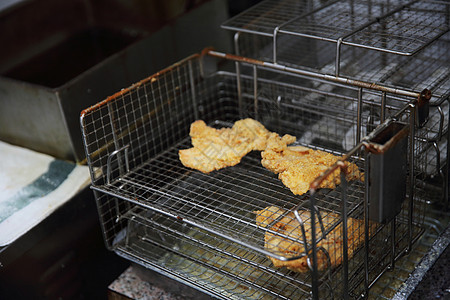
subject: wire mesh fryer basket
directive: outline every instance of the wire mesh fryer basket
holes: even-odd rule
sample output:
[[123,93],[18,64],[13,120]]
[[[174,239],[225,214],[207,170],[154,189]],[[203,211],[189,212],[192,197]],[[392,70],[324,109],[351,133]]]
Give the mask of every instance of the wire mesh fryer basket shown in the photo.
[[[97,105],[84,111],[81,120],[88,161],[106,242],[111,249],[119,246],[115,241],[119,235],[131,223],[129,213],[136,207],[162,214],[174,222],[182,222],[221,239],[232,242],[252,253],[288,261],[301,256],[288,256],[269,251],[264,244],[264,234],[271,231],[255,223],[255,212],[270,206],[280,207],[288,213],[301,209],[310,210],[309,195],[296,196],[280,183],[274,174],[262,167],[257,152],[244,157],[239,165],[209,174],[205,174],[188,169],[179,163],[178,150],[190,147],[189,125],[197,119],[203,119],[210,125],[218,128],[230,126],[233,122],[244,117],[252,117],[259,120],[270,130],[302,136],[319,117],[327,117],[351,124],[357,124],[358,103],[364,103],[363,93],[353,86],[330,82],[339,88],[331,94],[315,88],[302,77],[285,74],[277,70],[261,72],[258,77],[242,74],[238,81],[236,74],[221,71],[209,74],[201,56],[195,55],[116,94]],[[323,218],[341,213],[342,186],[335,189],[325,190],[315,197],[315,203]],[[355,180],[348,184],[345,193],[349,217],[357,219],[363,215],[363,208],[365,188],[361,181]],[[362,246],[358,245],[348,263],[351,270],[349,280],[351,291],[362,282],[357,274],[364,264]],[[316,102],[304,102],[313,92],[326,99],[335,98],[357,105],[349,105],[339,111],[317,106]],[[337,154],[345,153],[341,145],[323,143],[328,133],[337,133],[337,129],[330,126],[324,130],[322,139],[312,141],[307,146]],[[341,285],[340,265],[333,268],[328,267],[319,279],[321,283],[332,287]],[[326,236],[341,224],[341,218],[336,218],[321,232]],[[347,157],[363,169],[363,158]],[[387,230],[388,226],[379,226],[376,237],[387,236],[379,233]],[[375,279],[379,274],[379,268],[370,271]],[[311,276],[302,281],[307,286],[311,286]],[[274,80],[272,74],[276,74],[283,80]],[[125,240],[133,233],[127,230]],[[379,252],[373,246],[374,256]]]

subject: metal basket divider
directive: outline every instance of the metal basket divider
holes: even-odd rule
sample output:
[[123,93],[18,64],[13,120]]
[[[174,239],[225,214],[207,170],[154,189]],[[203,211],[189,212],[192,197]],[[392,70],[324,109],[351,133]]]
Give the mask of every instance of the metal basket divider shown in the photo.
[[[447,128],[445,128],[445,114],[442,108],[442,104],[447,101],[448,105],[448,116],[450,116],[450,91],[444,95],[436,102],[430,103],[430,108],[435,106],[437,110],[440,117],[438,131],[436,135],[430,138],[419,138],[419,142],[424,142],[428,145],[425,151],[429,148],[431,148],[435,151],[436,155],[436,168],[435,173],[442,177],[443,183],[443,190],[444,192],[442,196],[443,203],[448,207],[450,200],[448,194],[449,183],[448,179],[448,162],[450,153],[449,148],[450,135],[450,131],[448,127],[449,121],[447,124]],[[448,159],[445,163],[447,166],[444,170],[441,160],[441,151],[438,143],[442,140],[442,138],[446,133],[447,145],[447,152],[445,156]]]
[[[341,206],[343,250],[343,261],[342,266],[343,286],[342,299],[349,299],[348,270],[348,235],[347,220],[348,222],[347,196],[348,182],[345,175],[347,171],[347,167],[344,162],[351,156],[360,151],[363,146],[364,141],[356,146],[340,160],[339,160],[331,167],[327,169],[324,173],[311,183],[310,193],[311,195],[311,215],[313,215],[314,207],[314,201],[316,193],[323,181],[334,172],[339,169],[340,173],[342,192],[342,197]],[[369,286],[369,268],[368,264],[369,252],[369,241],[370,237],[369,232],[370,229],[368,215],[368,205],[367,197],[368,193],[367,189],[365,193],[364,210],[364,262],[364,266],[365,274],[364,279],[365,293],[361,296],[368,295]],[[315,232],[312,232],[313,263],[312,266],[313,278],[313,293],[318,294],[318,290],[314,288],[317,284],[317,269],[315,247]],[[392,245],[395,246],[395,241],[392,239]],[[368,167],[367,160],[366,162],[366,173]],[[314,300],[319,298],[313,296]]]
[[[444,183],[443,181],[444,187],[444,199],[445,207],[448,209],[450,206],[450,193],[449,195],[450,178],[449,174],[450,170],[450,160],[450,120],[448,121],[447,130],[447,153],[446,170],[444,174]],[[450,95],[448,95],[446,99],[449,104],[448,106],[449,108],[449,118],[450,116]]]
[[409,196],[408,227],[408,246],[406,250],[408,252],[410,252],[412,248],[413,238],[413,218],[414,196],[414,189],[415,183],[414,168],[414,164],[415,158],[414,160],[415,153],[414,149],[415,139],[416,120],[418,112],[417,108],[415,103],[409,103],[410,119],[410,143],[409,164],[410,168],[409,173],[410,171],[409,179],[410,181]]
[[[395,246],[396,240],[395,236],[396,228],[396,216],[392,219],[391,226],[391,262],[390,269],[393,269],[395,266]],[[382,123],[385,121],[386,99],[387,94],[384,90],[381,95],[381,99],[380,118],[380,123]],[[365,235],[366,233],[368,238],[369,236],[369,223],[367,220],[367,226],[365,220]],[[368,168],[368,164],[366,159],[366,165]],[[368,294],[367,289],[364,293]],[[367,192],[366,193],[368,196]],[[366,215],[365,218],[366,220]]]
[[343,298],[348,299],[349,292],[348,275],[349,272],[348,267],[348,232],[347,223],[348,219],[347,212],[348,214],[347,205],[347,193],[348,183],[345,176],[346,172],[346,168],[344,164],[344,166],[340,166],[340,172],[342,191],[342,199],[341,203],[342,209],[342,231],[343,247],[343,279],[344,283],[343,292]]
[[276,26],[273,32],[273,63],[277,64],[277,37],[279,33],[281,33],[299,37],[303,37],[332,42],[336,43],[335,73],[336,77],[340,76],[340,62],[341,46],[344,44],[356,47],[364,48],[369,49],[373,49],[378,51],[397,54],[404,55],[402,52],[367,46],[354,44],[350,42],[346,42],[345,39],[366,28],[400,11],[405,7],[412,4],[418,0],[414,0],[402,6],[400,6],[392,10],[388,10],[388,12],[369,21],[359,26],[350,32],[336,39],[322,37],[306,34],[284,30],[282,28],[298,19],[306,17],[310,15],[314,16],[315,13],[320,10],[339,1],[334,1],[330,2],[325,5],[301,15],[293,18],[285,22],[278,26]]
[[324,233],[324,229],[321,220],[320,214],[315,206],[315,201],[316,193],[323,181],[334,172],[339,169],[340,173],[342,192],[341,210],[342,216],[343,261],[343,266],[342,270],[343,274],[343,291],[342,298],[347,300],[349,296],[348,275],[348,232],[347,223],[348,217],[347,196],[348,182],[345,175],[346,175],[347,166],[344,162],[347,158],[359,151],[362,144],[357,145],[353,150],[329,168],[311,183],[310,188],[311,230],[312,255],[313,259],[312,265],[313,297],[314,299],[318,299],[318,284],[317,275],[318,271],[317,266],[317,250],[315,234],[315,219],[314,215],[316,210],[318,212],[319,222],[322,228],[322,232]]
[[301,15],[294,17],[287,21],[275,27],[273,33],[273,63],[277,64],[277,37],[280,32],[292,35],[308,37],[311,37],[307,35],[303,35],[287,31],[282,31],[282,27],[283,27],[299,19],[304,18],[310,15],[314,16],[314,14],[320,10],[333,4],[338,2],[338,0],[334,1],[331,1],[313,10],[307,12]]
[[[129,165],[129,159],[128,155],[129,151],[129,144],[126,145],[114,151],[108,156],[107,163],[107,184],[109,185],[111,182],[111,162],[113,157],[117,155],[117,156],[123,151],[124,151],[125,161],[125,170],[127,174],[130,170]],[[118,222],[122,216],[121,215],[119,207],[118,199],[115,197],[116,218],[116,222]],[[123,167],[120,162],[120,159],[119,161],[119,165],[120,175],[124,174],[123,173]],[[130,202],[124,202],[127,203],[126,206]],[[128,234],[127,237],[128,239]]]
[[[115,156],[119,156],[120,152],[124,151],[125,157],[125,170],[128,174],[129,170],[129,162],[128,153],[130,145],[128,144],[115,150],[108,156],[107,163],[107,184],[111,184],[111,166],[112,158]],[[121,170],[120,174],[124,173],[123,172],[123,168],[122,163],[121,165],[119,161],[119,169]]]
[[[239,114],[240,118],[244,118],[244,110],[243,103],[242,88],[241,71],[240,62],[236,60],[235,64],[236,76],[237,87],[238,103]],[[253,85],[254,113],[253,119],[259,120],[258,115],[258,68],[257,64],[253,64],[252,69]],[[238,41],[240,34],[239,32],[234,35],[235,39],[236,49],[238,49]],[[240,52],[237,50],[238,54]]]
[[[424,90],[415,101],[410,102],[407,106],[407,108],[409,111],[409,133],[410,137],[409,154],[409,188],[408,211],[408,245],[405,250],[407,253],[411,251],[412,247],[413,239],[413,221],[414,213],[413,215],[414,203],[415,172],[414,168],[415,154],[414,148],[415,142],[415,137],[416,127],[422,126],[419,124],[420,102],[427,98],[429,99],[431,96],[429,93],[427,96],[427,91]],[[396,115],[399,116],[401,111]]]
[[329,6],[339,1],[340,0],[335,0],[327,3],[313,10],[307,12],[301,15],[295,17],[279,25],[274,28],[273,34],[249,30],[251,31],[242,30],[244,31],[237,31],[234,36],[234,46],[235,54],[239,56],[241,55],[239,44],[239,39],[242,32],[246,32],[249,33],[268,37],[272,36],[273,40],[273,63],[277,63],[277,35],[279,30],[284,26],[300,18],[302,18],[314,13],[325,7]]
[[[243,115],[243,103],[242,94],[241,75],[240,61],[235,61],[236,79],[237,86],[238,104],[239,115],[242,119]],[[239,54],[238,45],[238,41],[240,34],[239,32],[235,34],[234,38],[236,50],[237,55],[241,55]]]
[[[318,217],[318,222],[320,226],[322,234],[322,240],[326,238],[325,230],[320,212],[317,208],[315,204],[315,193],[312,193],[310,197],[311,227],[311,245],[312,261],[311,261],[306,238],[306,232],[304,227],[304,223],[301,218],[298,212],[298,206],[294,211],[294,215],[299,223],[302,231],[303,240],[305,247],[305,252],[307,264],[311,272],[312,282],[312,293],[313,299],[318,299],[319,294],[318,287],[319,284],[318,279],[317,254],[317,251],[320,250],[326,255],[328,262],[328,277],[331,281],[331,261],[330,256],[327,250],[322,247],[317,247],[315,229],[316,224],[315,219],[316,212]],[[334,299],[334,291],[330,288],[332,299]]]
[[[129,162],[129,156],[130,144],[122,145],[121,147],[119,142],[120,136],[117,132],[117,127],[116,125],[117,121],[115,117],[115,113],[112,101],[107,103],[108,114],[110,117],[110,124],[112,131],[113,141],[112,141],[115,146],[115,150],[109,154],[107,158],[106,171],[106,184],[109,185],[111,184],[112,162],[113,158],[117,156],[117,161],[119,172],[119,177],[122,176],[130,171]],[[120,212],[119,201],[117,197],[114,197],[115,208],[116,212],[116,224],[122,217],[122,213]],[[127,207],[129,207],[129,203],[125,201]],[[119,97],[124,100],[123,94]],[[122,158],[122,152],[124,152],[124,158]],[[125,168],[124,170],[123,160],[125,164]]]
[[[129,143],[122,146],[120,146],[119,140],[121,137],[117,132],[117,127],[115,123],[118,121],[114,118],[113,102],[108,102],[107,104],[108,112],[110,116],[111,128],[112,128],[113,142],[115,146],[116,150],[110,153],[107,158],[106,173],[106,183],[107,185],[111,184],[111,165],[113,157],[117,155],[117,159],[119,171],[119,177],[129,173],[130,171],[130,163],[129,157],[130,145]],[[116,212],[116,224],[122,218],[122,214],[120,210],[118,197],[114,197],[115,206]],[[124,205],[126,205],[127,211],[131,210],[131,205],[127,200]],[[120,98],[124,101],[124,94],[120,94]],[[128,222],[127,229],[128,231],[129,229],[130,222]],[[127,234],[127,245],[128,241],[129,234]],[[122,159],[122,151],[124,156]],[[123,164],[125,162],[125,170]]]

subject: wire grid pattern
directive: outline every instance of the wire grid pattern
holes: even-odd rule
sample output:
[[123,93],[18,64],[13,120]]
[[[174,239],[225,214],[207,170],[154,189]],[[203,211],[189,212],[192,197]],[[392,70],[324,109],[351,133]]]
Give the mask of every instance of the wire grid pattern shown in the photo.
[[332,41],[336,41],[340,38],[350,35],[356,30],[367,23],[372,19],[383,15],[385,4],[387,10],[389,6],[384,1],[339,1],[329,6],[325,7],[314,13],[301,18],[296,18],[280,28],[283,33],[291,34],[298,33]]
[[283,0],[285,1],[270,0],[261,2],[250,9],[245,11],[223,23],[222,27],[232,30],[267,35],[272,35],[276,27],[297,17],[308,13],[330,3],[335,2],[330,0],[324,1],[311,1]]
[[[130,219],[130,228],[135,234],[125,245],[121,245],[124,249],[133,248],[145,257],[158,255],[157,259],[164,267],[177,270],[190,277],[195,276],[198,280],[205,281],[222,294],[231,298],[269,299],[278,298],[292,298],[294,294],[299,297],[309,296],[308,278],[308,274],[298,274],[270,268],[266,257],[204,231],[196,229],[155,213],[152,217],[144,216],[145,211],[137,207],[125,216]],[[155,247],[155,250],[148,249],[148,245]]]
[[[235,74],[220,73],[207,79],[200,78],[198,64],[194,59],[174,69],[125,91],[84,116],[85,135],[94,186],[98,193],[98,205],[107,243],[114,249],[115,240],[123,230],[126,215],[134,204],[138,204],[176,219],[180,219],[218,234],[226,240],[251,249],[259,255],[268,254],[263,242],[264,229],[255,224],[255,212],[273,204],[289,212],[298,207],[309,210],[308,196],[296,197],[271,173],[260,166],[260,159],[256,153],[249,155],[237,166],[207,175],[184,168],[178,160],[178,150],[191,147],[187,129],[195,117],[195,108],[188,107],[197,104],[200,117],[210,121],[210,125],[218,127],[228,126],[241,117],[237,102]],[[267,81],[263,75],[258,82],[258,98],[256,102],[253,96],[254,87],[252,78],[242,75],[242,87],[243,109],[246,114],[263,122],[270,129],[280,133],[289,132],[299,136],[310,126],[323,117],[332,116],[341,105],[324,105],[329,97],[351,103],[355,101],[354,89],[341,87],[341,93],[328,93],[316,84],[305,83],[303,78],[292,78],[279,83]],[[340,214],[341,208],[342,188],[322,191],[317,198],[317,206],[323,218],[332,212]],[[352,181],[347,192],[350,216],[361,217],[361,207],[364,196],[364,184],[359,181]],[[130,144],[129,150],[130,172],[124,172],[125,153],[110,164],[112,181],[106,185],[106,162],[113,150]],[[361,281],[361,260],[351,259],[350,264],[350,273],[354,287]],[[340,146],[321,145],[314,139],[310,145],[339,154]],[[333,281],[325,280],[332,289],[338,289],[343,279],[335,272]],[[341,109],[341,119],[348,115],[348,123],[354,122],[354,108],[345,110]],[[375,255],[382,238],[383,234],[377,233],[372,241]],[[325,235],[329,233],[341,223],[337,221],[326,226]],[[196,100],[191,99],[191,86],[195,86]],[[354,257],[362,256],[359,246]],[[139,105],[152,106],[140,110]],[[186,72],[197,76],[188,78]],[[172,110],[176,113],[172,117],[168,112]],[[169,143],[163,138],[164,134],[168,136]]]
[[384,83],[389,86],[411,89],[421,91],[426,88],[431,90],[433,94],[432,103],[440,103],[441,99],[448,91],[450,87],[449,82],[450,70],[448,66],[450,62],[449,49],[450,51],[449,34],[446,34],[415,55],[410,57],[402,57],[365,49],[353,49],[347,46],[342,46],[341,59],[341,74],[347,77],[370,82]]
[[114,250],[114,243],[120,236],[121,232],[127,225],[126,219],[121,219],[122,215],[128,212],[131,206],[129,202],[123,201],[104,193],[98,192],[94,190],[94,194],[96,199],[97,208],[99,216],[100,224],[101,228],[106,247],[110,250]]
[[[299,143],[313,147],[319,147],[339,153],[343,153],[353,148],[356,144],[358,134],[360,139],[372,131],[381,122],[382,108],[381,104],[383,93],[365,89],[361,90],[361,101],[362,105],[360,130],[357,130],[358,106],[360,89],[354,87],[322,81],[311,81],[304,78],[296,78],[287,76],[278,78],[279,82],[273,82],[264,78],[276,78],[277,72],[269,72],[259,75],[257,102],[252,92],[253,86],[251,80],[247,81],[247,77],[241,79],[244,88],[243,101],[244,110],[249,112],[252,117],[258,118],[272,130],[281,133],[292,133],[298,138]],[[385,119],[397,112],[399,107],[404,106],[406,99],[387,94],[385,98],[385,108],[384,115]]]
[[[430,112],[429,119],[423,128],[419,129],[417,143],[421,145],[417,147],[416,154],[418,159],[416,165],[417,170],[426,174],[434,176],[445,173],[442,169],[445,164],[446,158],[447,141],[445,137],[448,126],[448,94],[450,90],[450,45],[449,41],[450,33],[447,33],[417,54],[411,57],[401,57],[375,51],[343,46],[340,66],[342,74],[352,78],[369,82],[379,82],[393,87],[408,88],[412,87],[419,91],[425,88],[431,89],[433,94],[430,104]],[[308,67],[321,66],[317,71],[326,74],[333,74],[335,70],[334,52],[336,48],[329,43],[317,41],[313,43],[291,43],[296,39],[290,39],[283,49],[290,51],[288,56],[279,55],[279,60],[288,65],[299,65]],[[310,131],[302,135],[302,141],[308,144],[321,133],[320,128],[326,128],[329,132],[324,139],[328,143],[341,144],[344,149],[348,150],[355,144],[356,136],[354,112],[352,117],[343,122],[332,117],[323,119],[312,126]],[[321,83],[312,86],[320,92],[312,92],[301,95],[302,103],[307,99],[316,99],[316,106],[321,107],[335,103],[338,112],[343,110],[338,106],[344,103],[348,103],[348,109],[356,109],[355,103],[340,101],[339,97],[329,96],[327,101],[321,102],[325,94],[333,94],[351,93],[351,88],[345,87],[346,92],[339,92],[339,86],[328,83]],[[381,93],[365,91],[363,95],[364,100],[362,135],[369,132],[374,127],[370,123],[378,124],[380,120]],[[254,49],[247,44],[247,40],[259,40],[253,35],[241,35],[239,47],[245,54],[258,59],[271,60],[271,49],[270,38],[264,37],[258,38],[268,44],[267,51]],[[389,117],[405,104],[408,99],[393,97],[387,95],[385,117]],[[303,48],[294,48],[294,44],[299,44]],[[342,130],[346,135],[346,139],[342,140]],[[334,127],[334,135],[329,131]],[[319,51],[324,51],[324,55]]]
[[[409,200],[407,199],[403,202],[400,214],[386,224],[376,227],[375,234],[371,235],[369,242],[369,251],[368,262],[369,270],[368,274],[369,292],[370,297],[377,297],[382,299],[390,296],[409,275],[414,268],[413,266],[418,263],[423,251],[423,247],[419,247],[419,252],[416,252],[416,247],[411,251],[410,258],[403,258],[401,262],[402,267],[398,268],[397,260],[409,253],[405,251],[410,247],[409,235],[411,234],[411,238],[413,242],[421,237],[425,228],[429,225],[424,223],[425,217],[426,203],[421,197],[425,196],[430,199],[429,191],[416,187],[413,205],[413,225],[410,233],[410,228],[408,223],[409,215]],[[356,257],[348,264],[360,263],[349,280],[351,296],[355,298],[364,297],[365,293],[364,282],[362,276],[357,276],[364,272],[363,257]],[[396,282],[397,286],[391,286],[387,289],[386,280],[390,282]],[[405,276],[405,262],[406,260],[408,273]],[[361,256],[364,254],[362,250],[359,254]],[[382,280],[378,279],[381,275]]]
[[440,176],[444,177],[445,170],[443,170],[447,160],[447,151],[448,143],[447,139],[449,114],[449,105],[448,101],[444,101],[439,105],[431,105],[429,109],[429,118],[422,128],[419,129],[416,134],[416,144],[415,146],[416,160],[415,164],[418,174],[416,175],[422,178]]
[[[434,1],[396,1],[394,5],[389,1],[350,1],[343,1],[329,2],[317,8],[314,1],[302,1],[309,8],[292,16],[299,4],[291,1],[266,1],[229,20],[223,24],[224,28],[242,32],[273,36],[276,28],[279,35],[287,34],[291,36],[300,36],[334,42],[342,41],[344,44],[407,55],[413,54],[450,29],[447,20],[449,9],[449,3]],[[290,19],[278,16],[280,10],[289,12],[284,15],[293,17]]]
[[[450,42],[450,31],[433,42],[415,55],[405,57],[377,51],[342,45],[339,65],[341,75],[352,79],[383,84],[389,86],[420,91],[428,87],[433,93],[431,103],[440,104],[450,88]],[[297,37],[282,36],[277,39],[277,62],[284,65],[318,72],[322,74],[334,75],[336,64],[336,47],[334,43]],[[273,61],[273,43],[271,37],[259,36],[248,34],[241,34],[236,48],[241,55],[265,61]],[[397,107],[401,107],[405,101],[399,101]]]
[[[289,66],[296,67],[300,66],[306,69],[319,70],[325,74],[335,74],[335,60],[336,48],[335,44],[318,40],[314,40],[306,38],[282,35],[277,38],[277,62]],[[240,32],[235,49],[236,53],[242,56],[258,59],[265,61],[274,61],[273,44],[273,38],[271,37],[252,34],[244,32]]]
[[413,54],[418,50],[449,30],[448,17],[450,12],[449,8],[450,2],[419,1],[404,8],[400,11],[380,20],[374,24],[369,26],[347,38],[348,42],[380,49],[386,49],[397,53],[408,54]]
[[[145,262],[155,264],[164,269],[177,273],[186,280],[190,280],[201,286],[206,290],[215,292],[226,299],[306,299],[310,297],[309,276],[305,274],[291,272],[285,269],[273,269],[266,257],[248,249],[219,237],[138,206],[134,206],[122,217],[129,222],[127,229],[130,235],[116,245],[116,251],[132,252]],[[375,284],[370,291],[370,296],[379,299],[388,299],[407,278],[428,248],[434,239],[421,238],[419,245],[415,245],[411,254],[402,258],[396,265],[395,271],[387,272]],[[340,298],[342,287],[337,279],[342,271],[338,268],[331,273],[333,281],[326,280],[329,274],[324,274],[321,281],[320,298]],[[363,251],[358,251],[350,262],[351,283],[357,284],[361,281],[355,281],[355,277],[363,271]],[[389,235],[382,235],[378,233],[376,237],[377,249],[381,245],[385,245]],[[356,287],[353,291],[353,296],[359,297]],[[384,247],[385,253],[389,253],[389,249]]]
[[[176,76],[169,73],[156,80],[149,81],[148,84],[139,85],[135,90],[126,91],[126,93],[121,93],[117,98],[106,103],[107,111],[102,112],[113,115],[109,118],[101,117],[98,123],[101,127],[100,134],[105,132],[104,127],[106,122],[110,128],[105,139],[115,139],[115,141],[102,141],[107,145],[118,148],[130,144],[131,153],[128,156],[131,167],[134,171],[123,177],[112,185],[106,185],[105,190],[111,187],[110,194],[116,196],[126,197],[136,201],[138,197],[133,197],[136,193],[141,201],[148,201],[149,195],[154,193],[165,196],[166,183],[173,182],[172,186],[178,189],[182,188],[178,181],[173,179],[184,175],[185,169],[175,169],[181,166],[178,160],[177,149],[189,148],[189,141],[184,139],[184,144],[176,145],[176,148],[171,147],[168,152],[164,152],[149,164],[144,164],[145,167],[134,167],[139,162],[159,151],[165,146],[160,143],[154,143],[157,149],[146,149],[148,145],[141,142],[153,138],[149,140],[159,142],[162,136],[167,135],[172,142],[178,134],[172,134],[168,131],[170,127],[157,124],[161,123],[165,124],[166,113],[164,109],[164,103],[148,103],[146,101],[141,110],[139,102],[148,97],[148,90],[152,87],[151,95],[156,99],[168,99],[177,105],[181,105],[187,101],[177,99],[172,91],[183,88],[182,84],[174,84],[170,81],[166,91],[169,91],[168,95],[161,96],[161,82],[164,83],[175,78],[184,78],[179,72],[189,73],[181,68],[176,70]],[[204,208],[199,204],[199,212],[187,205],[188,208],[183,207],[170,207],[169,202],[159,203],[160,208],[169,210],[173,215],[181,211],[188,215],[202,216],[197,218],[196,222],[201,222],[203,212]],[[111,164],[111,177],[115,178],[122,173],[124,168],[123,157],[121,161],[117,160],[116,164]],[[252,174],[237,182],[228,186],[223,186],[222,189],[227,190],[231,187],[245,185],[249,178],[255,176]],[[220,186],[220,182],[209,183],[208,187],[197,193],[201,195],[210,190],[214,190],[214,186]],[[297,203],[294,197],[286,195],[286,193],[282,191],[283,198],[290,199],[289,203]],[[204,84],[205,90],[199,88],[199,94],[208,93],[209,84]],[[181,195],[187,191],[169,190],[176,195]],[[273,175],[260,167],[259,172],[273,177]],[[191,186],[203,186],[195,181],[187,184]],[[265,190],[268,190],[267,185],[268,180],[258,179],[264,183]],[[205,176],[199,180],[208,183],[209,177]],[[91,165],[92,173],[95,174],[95,162]],[[167,201],[172,198],[164,199],[161,197],[154,201]],[[106,182],[104,176],[105,171],[103,166],[102,177],[102,182]],[[273,204],[280,196],[278,195],[270,200]],[[167,113],[167,117],[173,123],[174,118]],[[254,186],[249,186],[248,190],[259,190]],[[229,220],[233,221],[242,217],[239,215]],[[182,124],[186,124],[181,117],[177,120]],[[236,179],[234,175],[230,175],[230,182]],[[92,156],[98,155],[97,149],[92,152]],[[109,149],[104,155],[109,155],[113,152]],[[167,170],[170,174],[164,176],[163,170]],[[188,97],[187,104],[192,106],[191,100]],[[221,115],[223,111],[219,111],[214,115]],[[155,120],[149,120],[154,113]],[[90,117],[85,115],[84,120],[86,121]],[[214,212],[213,208],[207,208],[206,211],[210,210]],[[99,146],[96,139],[93,144]],[[196,193],[191,193],[192,197],[195,198]],[[147,124],[147,120],[150,126],[146,131]],[[88,142],[92,137],[87,135]],[[271,179],[276,182],[280,186],[278,180]],[[96,132],[92,135],[97,138]],[[186,109],[185,111],[188,112],[193,110]],[[253,207],[247,211],[252,212]],[[188,82],[187,78],[182,82]],[[126,126],[127,122],[132,126]],[[148,153],[144,153],[144,150],[148,150]],[[240,198],[248,196],[244,194]],[[237,118],[236,115],[230,119]],[[157,131],[156,138],[154,132]],[[208,199],[208,197],[203,197],[203,199]],[[222,99],[218,102],[227,100]],[[229,209],[227,206],[224,211]],[[95,126],[89,124],[86,126]],[[147,107],[152,104],[151,108]],[[164,127],[164,131],[160,128]],[[183,135],[187,136],[187,132]]]
[[[107,183],[107,161],[113,152],[128,145],[131,150],[128,155],[130,169],[135,167],[182,139],[188,134],[190,124],[194,119],[194,105],[191,93],[185,91],[191,89],[190,72],[198,77],[199,69],[198,61],[191,59],[190,63],[182,64],[155,78],[150,78],[105,100],[103,104],[96,108],[86,110],[82,116],[82,123],[85,145],[93,183],[99,185]],[[125,157],[124,152],[119,152],[117,158],[110,165],[110,172],[112,178],[124,173]],[[184,116],[192,116],[188,119]]]
[[413,89],[420,90],[427,88],[433,90],[433,97],[432,101],[436,102],[447,93],[450,87],[449,80],[450,72],[449,68],[450,58],[449,49],[450,51],[450,32],[445,34],[411,58],[404,58],[404,61],[398,66],[390,77],[388,77],[388,81],[399,86],[408,86]]
[[[381,274],[391,267],[398,258],[410,247],[410,243],[419,237],[422,233],[427,201],[432,201],[442,195],[431,195],[429,188],[431,187],[425,184],[417,178],[419,174],[415,171],[415,175],[407,180],[407,198],[403,201],[401,211],[393,220],[389,220],[385,225],[375,227],[368,236],[370,236],[368,249],[368,280],[369,286],[373,285]],[[364,297],[365,291],[363,278],[360,274],[364,273],[363,256],[362,250],[349,262],[350,270],[354,271],[349,273],[349,287],[351,295],[356,298],[360,297]],[[405,111],[405,119],[400,116],[399,119],[403,119],[406,123],[409,116],[409,112]],[[360,206],[357,211],[362,215],[362,209]],[[416,158],[415,165],[418,165],[420,159]],[[412,220],[412,228],[410,225],[410,220]],[[417,154],[417,148],[413,153]],[[439,191],[443,189],[437,189],[435,193]],[[413,139],[417,141],[417,136]],[[361,231],[364,232],[363,226]],[[411,144],[411,137],[409,142]],[[412,180],[411,184],[408,183]]]
[[[222,170],[216,173],[205,174],[194,171],[186,171],[179,161],[177,150],[190,145],[187,140],[183,145],[178,145],[172,151],[165,153],[109,185],[102,187],[102,191],[138,202],[151,208],[216,231],[243,244],[251,246],[264,252],[258,232],[262,230],[255,225],[255,212],[273,204],[291,211],[296,205],[302,205],[304,209],[308,209],[306,197],[296,197],[270,172],[260,166],[257,158],[246,157],[238,166]],[[341,197],[340,190],[336,189],[323,197],[317,204],[324,218],[328,212],[339,210],[337,203]],[[349,193],[350,210],[361,203],[363,185],[355,181],[353,195]],[[331,223],[327,229],[329,232],[336,224]]]
[[[264,256],[206,232],[191,227],[156,214],[151,217],[142,217],[145,211],[137,207],[124,217],[131,219],[129,229],[134,233],[133,237],[127,240],[126,245],[122,244],[118,247],[122,249],[132,248],[140,253],[143,258],[149,259],[149,255],[165,268],[174,269],[185,274],[188,278],[193,276],[212,284],[212,288],[216,289],[229,298],[233,298],[268,299],[288,299],[297,298],[301,299],[310,297],[310,283],[309,273],[298,273],[283,269],[276,269],[270,266],[269,260]],[[320,294],[321,298],[339,298],[343,290],[338,280],[329,281],[330,275],[339,279],[341,270],[337,268],[330,274],[326,273],[322,275]],[[150,243],[155,246],[154,250],[149,249],[145,242]],[[142,213],[136,213],[139,209]],[[363,264],[359,259],[359,264]]]
[[[355,96],[357,92],[350,89],[345,89],[335,93],[326,91],[332,89],[332,85],[328,86],[319,82],[301,87],[301,83],[285,84],[274,84],[269,81],[261,80],[258,89],[257,105],[256,112],[258,117],[273,130],[280,133],[291,133],[298,137],[300,143],[311,146],[320,146],[324,147],[324,143],[329,145],[326,149],[332,149],[336,151],[344,151],[341,145],[346,131],[349,130],[356,121],[356,113]],[[243,93],[243,105],[245,109],[253,114],[255,110],[255,102],[252,95]],[[317,141],[322,140],[322,145]],[[312,142],[316,139],[316,143]]]

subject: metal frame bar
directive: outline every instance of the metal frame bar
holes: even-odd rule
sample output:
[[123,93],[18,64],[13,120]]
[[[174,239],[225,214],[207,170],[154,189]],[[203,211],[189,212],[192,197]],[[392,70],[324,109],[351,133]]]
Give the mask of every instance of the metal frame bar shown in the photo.
[[208,50],[207,54],[215,57],[224,58],[237,62],[263,66],[276,70],[307,76],[350,85],[358,87],[382,91],[399,95],[410,97],[417,99],[421,96],[421,92],[416,92],[398,88],[393,88],[383,85],[356,80],[340,76],[333,76],[300,69],[286,66],[285,65],[275,64],[254,59],[245,58],[235,55],[223,53],[216,51],[212,50]]

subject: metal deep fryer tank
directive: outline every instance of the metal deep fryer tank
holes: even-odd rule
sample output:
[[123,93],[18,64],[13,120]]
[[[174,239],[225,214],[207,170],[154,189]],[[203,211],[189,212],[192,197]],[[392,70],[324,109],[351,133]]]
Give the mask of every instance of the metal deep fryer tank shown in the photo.
[[[264,1],[226,22],[224,28],[235,30],[235,55],[207,50],[189,57],[113,95],[82,112],[81,123],[85,148],[106,245],[119,255],[217,298],[230,299],[376,298],[391,298],[401,287],[429,247],[447,224],[448,217],[432,208],[448,204],[448,122],[450,86],[449,3],[438,1],[403,1],[394,5],[387,1]],[[249,117],[258,120],[270,131],[297,136],[296,144],[342,157],[311,183],[309,192],[296,196],[271,172],[262,166],[260,151],[254,151],[245,156],[239,164],[206,174],[184,167],[179,160],[178,151],[192,147],[189,132],[190,124],[199,118],[215,128],[230,127],[235,121]],[[283,262],[306,261],[306,270],[301,272],[275,267],[270,259]],[[279,212],[264,226],[255,221],[262,211],[273,206]],[[350,163],[356,165],[362,173],[349,181],[344,175]],[[322,182],[335,178],[341,174],[337,188],[319,188]],[[299,233],[277,231],[277,222],[286,222]],[[275,237],[284,242],[272,248],[267,237]],[[395,187],[388,178],[396,178]]]

